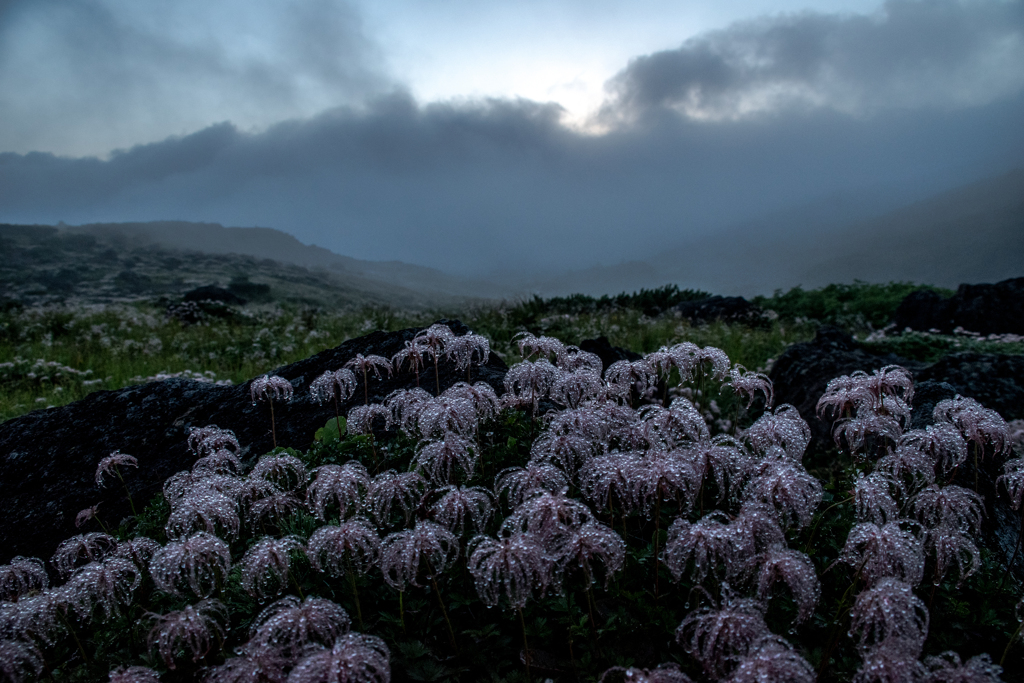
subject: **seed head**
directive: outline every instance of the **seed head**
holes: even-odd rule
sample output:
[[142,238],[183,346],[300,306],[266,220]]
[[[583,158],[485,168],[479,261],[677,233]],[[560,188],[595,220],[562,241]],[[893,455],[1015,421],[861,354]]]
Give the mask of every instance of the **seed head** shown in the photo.
[[751,599],[736,599],[726,603],[723,608],[715,610],[707,609],[692,612],[685,618],[676,631],[676,641],[700,662],[709,676],[715,679],[721,679],[728,675],[751,653],[755,645],[771,633],[764,621],[762,606]]
[[194,427],[189,430],[188,443],[190,450],[197,455],[206,455],[224,449],[236,452],[240,450],[240,446],[234,433],[230,430],[218,428],[215,424],[203,427]]
[[370,479],[365,466],[353,459],[342,465],[323,465],[312,470],[313,480],[307,488],[306,503],[320,521],[327,521],[328,510],[338,509],[341,520],[361,509],[363,497],[370,486]]
[[65,609],[71,608],[81,620],[90,621],[97,608],[102,610],[104,619],[108,620],[121,613],[121,608],[130,605],[135,590],[141,584],[142,572],[134,563],[127,560],[112,557],[99,562],[93,562],[77,570],[71,577],[66,584],[58,589],[58,601]]
[[395,533],[386,537],[382,543],[381,566],[385,580],[389,585],[403,592],[407,583],[420,588],[419,578],[421,573],[431,579],[442,573],[453,564],[459,553],[459,544],[457,538],[443,527],[433,522],[419,520],[413,529]]
[[65,540],[58,547],[51,561],[62,577],[67,577],[79,566],[83,564],[102,560],[113,552],[117,545],[116,539],[106,534],[94,532],[75,536]]
[[288,679],[290,683],[390,683],[390,653],[383,640],[374,636],[354,633],[349,633],[338,638],[330,649],[322,650],[309,655],[301,661],[291,672]]
[[333,400],[340,404],[350,399],[356,390],[358,381],[353,372],[344,368],[336,371],[327,371],[310,383],[310,392],[313,399],[318,405]]
[[251,398],[254,405],[259,401],[268,401],[283,400],[286,402],[290,401],[294,392],[294,388],[290,382],[282,377],[264,375],[251,381],[250,389]]
[[119,668],[110,672],[109,683],[159,683],[159,674],[154,670],[148,667],[137,666]]
[[48,578],[44,563],[39,558],[16,556],[8,564],[0,566],[0,601],[15,601],[21,596],[31,591],[42,591],[48,586]]
[[313,568],[317,571],[339,577],[349,570],[362,574],[367,574],[372,567],[378,563],[381,549],[381,542],[373,525],[364,517],[354,517],[337,526],[324,526],[316,530],[310,538],[307,545],[307,555]]
[[923,601],[916,597],[910,585],[895,578],[881,578],[870,588],[863,591],[858,595],[851,613],[850,635],[858,640],[858,647],[863,654],[881,646],[896,647],[907,652],[912,652],[915,660],[927,636],[929,616]]
[[230,549],[226,543],[217,537],[205,532],[198,532],[184,540],[172,542],[156,553],[150,563],[150,572],[154,582],[159,589],[174,595],[183,596],[188,591],[200,598],[208,597],[224,583],[231,566]]
[[311,644],[327,645],[349,632],[351,624],[348,614],[342,607],[327,599],[309,596],[302,600],[290,594],[271,604],[258,615],[253,625],[251,639],[247,646],[261,650],[279,650],[288,657],[297,657]]
[[110,475],[119,476],[117,469],[119,467],[131,467],[138,468],[138,462],[136,458],[118,451],[114,451],[108,456],[102,459],[99,464],[96,471],[95,476],[96,485],[101,488],[104,484],[104,475]]
[[568,480],[565,474],[555,466],[530,460],[525,467],[513,467],[504,469],[496,476],[494,489],[497,497],[505,494],[509,506],[517,506],[536,491],[543,490],[554,492],[564,490],[568,485]]
[[378,524],[386,526],[390,524],[393,509],[396,505],[402,510],[405,521],[409,520],[413,510],[419,503],[423,495],[426,483],[422,476],[415,472],[398,473],[394,470],[388,470],[373,478],[368,493],[366,503],[368,509]]
[[869,585],[879,580],[890,577],[914,585],[919,584],[923,578],[924,558],[922,543],[913,533],[903,530],[897,520],[880,527],[872,523],[864,523],[854,526],[849,533],[844,547],[839,556],[838,560],[858,569],[861,575]]
[[301,551],[305,549],[300,539],[294,536],[288,536],[278,539],[267,536],[259,541],[246,552],[241,561],[241,586],[251,596],[261,601],[280,594],[288,585],[288,574],[291,562],[290,554],[295,551]]
[[175,669],[179,654],[183,649],[186,655],[191,655],[192,662],[197,662],[207,655],[215,643],[224,639],[228,617],[228,610],[222,603],[214,599],[204,599],[194,605],[187,606],[183,609],[162,615],[150,614],[155,623],[148,638],[150,648],[155,650],[169,669]]
[[477,591],[484,603],[493,606],[497,604],[503,594],[512,606],[521,609],[536,590],[543,591],[551,580],[551,564],[546,558],[543,548],[535,538],[528,534],[517,533],[506,537],[496,539],[485,536],[478,536],[471,541],[471,551],[469,555],[468,568],[474,579]]
[[431,506],[431,513],[434,519],[460,538],[465,533],[467,519],[474,532],[482,533],[492,513],[492,504],[491,495],[487,490],[480,487],[459,487],[450,484],[437,492],[443,495]]

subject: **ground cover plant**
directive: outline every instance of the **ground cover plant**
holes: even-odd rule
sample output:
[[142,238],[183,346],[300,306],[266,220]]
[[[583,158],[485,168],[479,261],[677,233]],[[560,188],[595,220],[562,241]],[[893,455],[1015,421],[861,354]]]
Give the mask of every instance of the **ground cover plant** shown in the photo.
[[[471,326],[488,335],[454,338],[446,326],[426,327],[411,350],[394,358],[358,357],[309,387],[322,402],[362,396],[376,374],[415,364],[421,385],[327,422],[307,450],[275,449],[242,462],[234,435],[211,426],[193,431],[188,441],[199,460],[166,482],[163,493],[116,530],[83,510],[81,534],[63,544],[52,559],[18,558],[0,568],[0,674],[9,680],[230,681],[540,680],[757,681],[1010,681],[1024,675],[1018,616],[1022,592],[999,558],[979,542],[984,507],[973,472],[986,461],[1006,461],[997,496],[1021,514],[1024,465],[1009,452],[1009,428],[998,415],[963,397],[937,405],[933,428],[909,429],[914,383],[898,366],[840,377],[829,384],[818,410],[834,422],[839,466],[820,479],[801,462],[810,433],[795,409],[774,405],[772,386],[758,368],[808,329],[783,318],[762,331],[715,325],[697,328],[623,307],[592,313],[533,312],[525,333],[503,322],[521,311],[475,311]],[[302,312],[273,311],[259,321],[279,345],[275,356],[246,360],[250,378],[290,359],[282,346],[316,328],[354,337],[367,325],[402,326],[410,321],[387,311],[301,326]],[[473,365],[487,348],[499,349],[511,366],[501,397],[484,384],[434,385],[433,362]],[[599,359],[572,346],[596,332],[646,354],[641,361],[614,364],[601,376]],[[190,363],[222,340],[218,321],[203,327],[160,318],[129,327],[154,334],[209,335]],[[131,454],[112,453],[96,471],[97,486],[119,486],[138,466]],[[270,376],[253,383],[253,400],[287,401]],[[72,349],[73,332],[55,332],[52,347]],[[41,343],[39,324],[20,343]],[[252,326],[233,323],[240,339]],[[315,351],[342,339],[325,337]]]

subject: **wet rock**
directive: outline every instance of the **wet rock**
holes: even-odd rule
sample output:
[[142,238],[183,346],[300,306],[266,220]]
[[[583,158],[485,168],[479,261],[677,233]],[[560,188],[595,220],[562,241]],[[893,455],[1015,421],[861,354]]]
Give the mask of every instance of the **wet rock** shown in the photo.
[[994,284],[961,284],[953,297],[946,299],[931,291],[920,290],[907,296],[897,309],[893,321],[898,331],[907,328],[922,331],[936,329],[944,333],[951,333],[958,327],[983,334],[1024,334],[1024,277],[1001,281]]
[[718,321],[729,323],[740,323],[751,326],[756,326],[762,324],[767,320],[765,312],[759,307],[740,297],[734,297],[712,296],[707,298],[684,302],[676,305],[671,310],[676,316],[690,319],[692,322],[700,324]]
[[625,360],[631,362],[642,359],[641,355],[624,348],[611,345],[607,337],[603,335],[597,338],[584,340],[580,343],[579,348],[583,351],[595,354],[601,359],[604,369],[607,369],[612,363]]
[[[0,424],[0,513],[6,521],[0,530],[0,564],[19,554],[49,559],[61,540],[80,532],[73,524],[78,511],[100,503],[99,514],[107,526],[116,525],[130,512],[121,486],[97,488],[94,477],[98,462],[115,450],[137,457],[140,468],[126,470],[125,481],[136,503],[146,504],[172,474],[190,467],[196,458],[186,446],[189,429],[214,424],[233,431],[245,449],[244,457],[255,458],[272,448],[270,412],[266,403],[252,404],[249,384],[223,387],[179,378],[111,391],[101,391],[63,407],[29,413]],[[333,404],[318,405],[310,398],[309,384],[325,371],[339,369],[357,354],[375,354],[390,358],[421,330],[413,328],[391,333],[379,332],[347,342],[271,372],[288,380],[295,387],[292,401],[275,404],[277,445],[305,450],[311,443],[316,430],[335,415]],[[415,386],[415,376],[407,371],[382,380],[369,379],[369,401],[378,403],[394,390]],[[487,381],[500,395],[506,366],[493,352],[485,365],[472,368],[471,381]],[[439,376],[442,390],[467,376],[442,363]],[[365,400],[361,385],[354,398],[341,406],[342,414]],[[459,321],[440,321],[461,336],[469,330]],[[433,389],[434,381],[424,381],[424,389]]]

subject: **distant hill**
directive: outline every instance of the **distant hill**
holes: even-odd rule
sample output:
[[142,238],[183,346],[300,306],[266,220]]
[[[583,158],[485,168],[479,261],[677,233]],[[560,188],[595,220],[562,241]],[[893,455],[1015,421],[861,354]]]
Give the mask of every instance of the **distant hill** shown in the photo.
[[[367,306],[388,306],[409,310],[465,305],[484,300],[473,284],[456,287],[456,279],[402,264],[370,266],[365,270],[345,267],[344,258],[315,247],[307,247],[288,235],[268,229],[229,229],[213,224],[163,223],[159,224],[109,224],[72,227],[0,225],[0,298],[31,304],[58,302],[89,304],[178,297],[192,289],[210,284],[226,287],[252,302],[283,302],[337,309]],[[306,264],[328,264],[313,268],[263,256],[267,253],[295,258],[306,257]],[[238,236],[242,249],[232,249],[234,236]]]
[[810,288],[857,280],[872,282],[911,281],[952,288],[963,282],[993,282],[1024,275],[1024,169],[945,192],[876,216],[858,216],[854,206],[832,206],[840,200],[830,200],[773,214],[764,218],[666,248],[642,260],[563,273],[515,284],[546,296],[580,292],[596,295],[649,288],[673,282],[681,287],[748,296],[801,285]]
[[416,290],[425,295],[442,294],[463,297],[470,291],[474,297],[501,298],[509,295],[509,290],[493,284],[454,277],[435,269],[396,261],[378,262],[361,260],[337,254],[325,248],[304,244],[291,235],[272,228],[258,227],[225,227],[219,224],[170,221],[139,223],[89,224],[65,228],[68,232],[89,234],[109,240],[123,240],[134,247],[156,245],[166,248],[214,254],[239,254],[297,265],[312,269],[324,269],[348,276]]

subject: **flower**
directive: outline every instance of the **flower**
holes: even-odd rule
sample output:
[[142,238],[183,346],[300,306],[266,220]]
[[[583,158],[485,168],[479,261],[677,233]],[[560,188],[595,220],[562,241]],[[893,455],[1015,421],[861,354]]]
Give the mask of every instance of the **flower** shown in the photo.
[[928,632],[929,616],[924,603],[914,595],[912,587],[907,583],[894,578],[882,578],[871,587],[858,595],[851,613],[850,635],[858,640],[858,648],[864,653],[883,645],[893,647],[912,653],[915,659],[923,644]]
[[350,630],[351,622],[347,613],[342,607],[327,599],[309,596],[302,600],[290,594],[271,604],[260,613],[254,622],[249,646],[263,650],[276,649],[291,657],[299,656],[311,642],[326,646]]
[[708,675],[716,679],[724,678],[753,651],[755,645],[771,633],[764,621],[762,606],[750,599],[736,599],[726,602],[725,606],[717,610],[708,608],[690,613],[677,628],[676,640],[701,663]]
[[39,558],[16,556],[8,564],[0,566],[0,600],[7,601],[17,600],[20,596],[34,590],[44,590],[48,585],[48,579],[44,563]]
[[253,405],[260,401],[271,401],[281,399],[287,402],[291,400],[294,392],[294,388],[290,382],[282,377],[264,375],[251,381],[250,392]]
[[334,371],[327,371],[310,383],[310,392],[314,401],[319,404],[332,400],[342,403],[348,400],[354,393],[357,386],[357,380],[353,372],[345,368]]
[[215,536],[206,532],[197,532],[184,540],[172,542],[154,554],[150,564],[150,573],[156,586],[165,592],[179,596],[185,595],[186,588],[200,599],[207,597],[220,587],[226,578],[231,566],[230,550],[226,542]]
[[872,523],[864,523],[854,526],[849,533],[843,549],[837,560],[857,568],[859,572],[868,584],[873,584],[878,580],[890,577],[916,585],[922,581],[924,568],[924,556],[922,542],[911,533],[902,529],[898,521],[893,521],[880,527]]
[[262,538],[246,552],[241,561],[241,586],[250,596],[262,600],[279,594],[288,586],[288,574],[291,561],[290,552],[305,550],[301,540],[293,536],[288,536],[279,539],[270,537]]
[[323,465],[312,470],[313,480],[307,488],[306,503],[320,521],[327,521],[327,510],[337,507],[342,520],[350,513],[358,511],[362,503],[363,496],[370,486],[370,479],[365,466],[353,459],[342,465]]
[[63,578],[69,576],[79,564],[89,562],[100,561],[113,552],[117,545],[116,539],[104,533],[93,532],[72,537],[62,542],[58,547],[51,561]]
[[538,540],[529,534],[516,533],[509,536],[496,539],[485,536],[478,536],[471,541],[468,568],[474,579],[477,592],[485,604],[493,606],[498,604],[501,595],[505,596],[513,607],[522,608],[535,589],[543,590],[549,584],[551,566]]
[[120,614],[120,608],[131,603],[134,592],[141,583],[142,572],[133,562],[119,558],[111,557],[99,562],[92,562],[77,570],[71,577],[66,584],[58,589],[58,600],[64,607],[69,607],[83,620],[89,621],[97,607],[102,609],[104,618],[108,620],[114,616]]
[[381,549],[381,542],[374,527],[366,518],[354,517],[337,526],[323,526],[316,530],[308,541],[306,552],[312,566],[316,571],[329,573],[339,578],[348,570],[365,574],[378,563]]
[[452,532],[461,537],[465,530],[467,518],[470,522],[475,532],[482,532],[492,513],[491,493],[480,487],[459,487],[450,485],[438,490],[443,495],[430,507],[433,518]]

